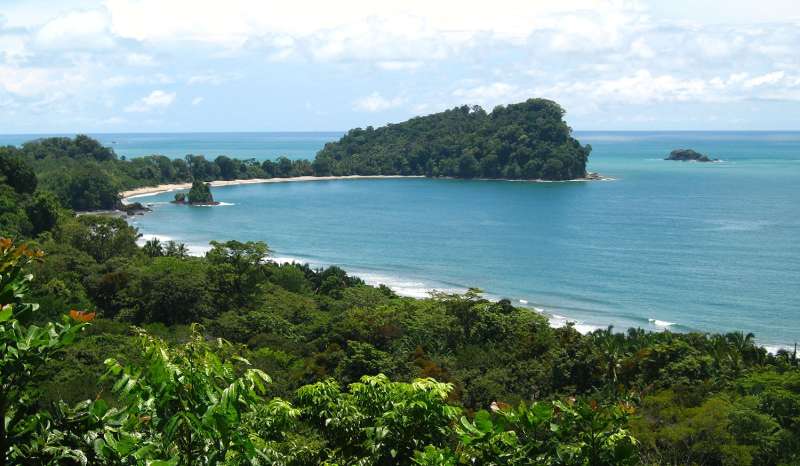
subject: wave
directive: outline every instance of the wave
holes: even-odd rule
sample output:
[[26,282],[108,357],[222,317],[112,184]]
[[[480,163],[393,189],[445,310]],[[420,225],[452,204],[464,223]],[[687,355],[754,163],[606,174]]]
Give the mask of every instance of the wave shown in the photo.
[[795,351],[795,347],[788,345],[761,345],[766,349],[768,353],[775,355],[781,350],[787,351],[791,353]]
[[384,285],[387,286],[400,296],[418,298],[428,298],[432,292],[436,291],[448,293],[463,293],[467,291],[466,288],[458,288],[445,285],[438,283],[432,283],[421,281],[416,279],[404,278],[373,272],[369,272],[354,270],[353,275],[357,276],[372,286]]
[[175,240],[173,238],[165,235],[151,234],[142,234],[136,241],[139,246],[143,246],[146,243],[151,240],[156,239],[163,243],[168,241]]
[[587,334],[607,327],[603,326],[591,324],[588,324],[580,320],[573,319],[557,314],[550,314],[548,319],[551,327],[556,328],[560,328],[565,326],[569,323],[572,323],[575,330],[582,334]]
[[[159,240],[163,244],[171,241],[175,241],[179,243],[183,242],[167,235],[155,234],[141,234],[137,241],[136,240],[137,245],[141,246],[145,245],[149,241],[155,239]],[[186,247],[190,256],[199,257],[204,256],[207,252],[211,250],[211,246],[206,244],[207,245],[183,243]]]
[[[359,269],[343,266],[350,275],[358,277],[371,286],[385,285],[391,289],[400,296],[422,299],[429,298],[432,291],[438,291],[448,293],[464,293],[467,289],[454,284],[449,284],[416,278],[404,277],[381,271]],[[585,334],[607,328],[607,324],[599,326],[596,322],[592,323],[550,311],[544,308],[531,305],[527,299],[518,298],[519,305],[538,313],[545,317],[553,328],[559,328],[571,323],[578,332]],[[306,263],[313,267],[323,267],[331,265],[313,257],[279,255],[268,258],[275,263]],[[212,248],[207,244],[185,243],[191,256],[203,256]],[[662,330],[671,329],[682,326],[674,322],[649,317],[646,322]],[[136,241],[140,246],[152,239],[158,239],[163,243],[176,239],[170,236],[159,234],[144,234]],[[774,354],[781,349],[792,351],[793,347],[781,345],[763,345],[770,353]],[[486,298],[495,301],[503,297],[486,294]],[[591,312],[591,309],[581,309],[582,313]],[[606,316],[607,319],[613,320],[614,316]],[[560,306],[558,309],[567,309]],[[644,319],[640,320],[644,325]]]
[[714,226],[712,227],[704,228],[700,231],[722,231],[726,232],[741,231],[758,231],[771,226],[775,224],[772,222],[760,220],[749,220],[727,219],[720,219],[718,220],[708,220],[705,222]]
[[648,322],[658,327],[666,328],[675,325],[677,324],[674,322],[665,321],[651,318],[650,318],[649,317]]
[[207,207],[209,208],[214,207],[229,206],[233,206],[237,205],[235,203],[223,202],[219,202],[215,204],[199,204],[191,206],[193,207]]

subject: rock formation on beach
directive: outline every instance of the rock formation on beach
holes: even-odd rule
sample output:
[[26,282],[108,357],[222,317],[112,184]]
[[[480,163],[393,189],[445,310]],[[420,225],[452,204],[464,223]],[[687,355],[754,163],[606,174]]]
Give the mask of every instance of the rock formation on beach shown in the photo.
[[210,184],[197,180],[195,180],[192,184],[191,188],[187,194],[180,192],[176,194],[173,202],[179,204],[202,205],[218,205],[220,202],[215,202],[210,190]]

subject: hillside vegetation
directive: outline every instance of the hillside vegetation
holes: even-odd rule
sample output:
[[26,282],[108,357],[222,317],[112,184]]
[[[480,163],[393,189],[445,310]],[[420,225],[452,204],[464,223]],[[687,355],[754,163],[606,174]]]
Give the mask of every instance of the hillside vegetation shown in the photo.
[[377,128],[353,129],[337,142],[327,144],[317,155],[313,165],[316,173],[339,175],[421,175],[438,177],[566,180],[586,177],[586,162],[592,147],[581,145],[571,134],[571,130],[563,120],[564,111],[557,103],[544,99],[531,99],[521,103],[496,107],[490,114],[477,106],[465,106]]
[[[75,173],[130,163],[74,148],[77,139],[64,147],[40,144],[0,154],[0,237],[0,257],[0,464],[273,465],[459,465],[791,465],[800,463],[800,372],[796,352],[769,354],[747,333],[714,334],[600,330],[582,336],[571,326],[551,328],[544,316],[506,301],[490,302],[476,289],[463,294],[435,294],[426,299],[401,298],[385,287],[371,287],[339,268],[314,269],[306,265],[273,263],[266,243],[221,239],[202,257],[190,257],[184,244],[153,240],[137,247],[138,232],[121,218],[93,215],[74,216],[67,191],[53,192]],[[60,156],[68,158],[62,180],[53,166]]]

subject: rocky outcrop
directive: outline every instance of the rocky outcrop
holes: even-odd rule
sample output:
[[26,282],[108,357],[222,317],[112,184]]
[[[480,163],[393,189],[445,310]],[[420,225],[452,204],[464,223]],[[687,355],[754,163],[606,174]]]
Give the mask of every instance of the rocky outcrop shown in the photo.
[[711,158],[703,154],[697,152],[691,149],[676,149],[671,152],[668,157],[664,160],[683,161],[712,162],[718,161],[719,159]]
[[147,212],[153,211],[150,208],[143,205],[139,202],[128,203],[128,204],[120,202],[117,206],[117,210],[121,211],[125,213],[129,216],[138,215],[142,215]]

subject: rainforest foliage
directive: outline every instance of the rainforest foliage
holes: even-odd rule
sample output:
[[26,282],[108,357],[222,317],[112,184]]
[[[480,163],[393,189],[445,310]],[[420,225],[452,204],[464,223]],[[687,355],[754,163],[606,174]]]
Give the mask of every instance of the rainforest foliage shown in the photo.
[[531,99],[521,103],[496,107],[490,114],[477,106],[465,106],[377,128],[353,129],[338,141],[327,144],[317,155],[313,165],[316,173],[339,175],[421,175],[438,177],[567,180],[586,176],[586,163],[592,147],[582,145],[572,137],[570,127],[563,121],[564,111],[557,103],[544,99]]
[[[0,464],[231,464],[614,465],[790,465],[800,463],[800,370],[795,352],[770,354],[755,344],[753,335],[599,330],[583,336],[571,326],[551,328],[544,316],[506,301],[488,302],[477,289],[463,294],[435,294],[425,300],[397,296],[387,287],[371,287],[339,268],[314,269],[306,265],[272,263],[266,243],[219,240],[203,257],[192,257],[184,244],[152,240],[139,247],[137,231],[117,216],[73,215],[70,202],[48,188],[60,183],[40,180],[36,162],[14,153],[12,162],[3,162],[0,184],[0,236],[17,238],[0,242]],[[77,161],[75,167],[107,163],[102,152],[72,152],[71,145],[55,145],[37,157],[45,161],[62,152]]]

